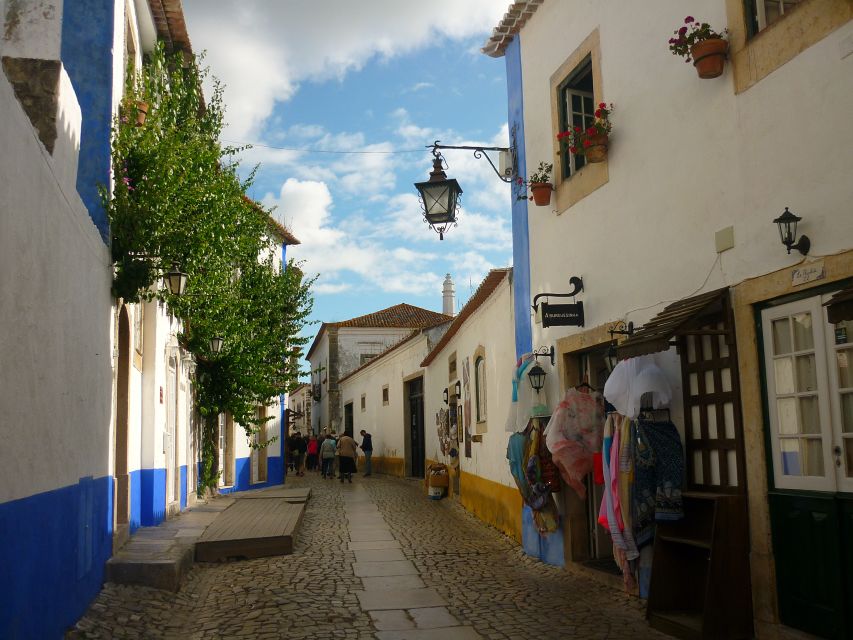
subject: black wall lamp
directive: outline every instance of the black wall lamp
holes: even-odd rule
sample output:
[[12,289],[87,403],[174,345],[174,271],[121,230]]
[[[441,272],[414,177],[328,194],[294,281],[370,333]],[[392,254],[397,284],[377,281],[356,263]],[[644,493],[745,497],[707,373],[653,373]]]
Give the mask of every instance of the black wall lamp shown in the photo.
[[544,386],[545,377],[547,375],[543,368],[537,362],[530,370],[528,373],[529,380],[532,387],[538,394]]
[[634,327],[633,322],[627,322],[620,321],[612,325],[608,332],[612,338],[605,357],[605,364],[609,372],[612,372],[618,363],[618,356],[616,348],[616,342],[613,338],[614,335],[633,335],[634,331]]
[[549,348],[544,346],[539,348],[532,352],[537,361],[539,357],[549,357],[551,365],[553,366],[555,362],[555,349],[553,345]]
[[449,391],[447,387],[443,391],[443,400],[445,404],[449,404]]
[[171,294],[177,296],[183,295],[186,289],[188,278],[188,274],[180,270],[179,266],[174,262],[170,271],[165,274],[168,287]]
[[787,248],[787,253],[790,254],[792,249],[796,249],[803,255],[807,255],[810,248],[810,241],[808,237],[804,235],[800,236],[799,240],[796,239],[797,224],[803,219],[790,211],[786,206],[784,212],[777,218],[772,221],[778,225],[781,243]]
[[456,396],[457,398],[461,398],[461,384],[458,380],[455,384],[455,390]]
[[220,336],[215,336],[210,339],[209,344],[211,352],[215,355],[217,355],[221,352],[224,342],[224,338]]
[[[428,181],[413,184],[419,193],[424,219],[432,229],[439,233],[440,241],[449,227],[457,225],[457,208],[463,191],[455,179],[448,179],[444,169],[448,167],[439,149],[472,150],[476,159],[485,157],[499,178],[506,183],[513,182],[516,176],[517,158],[515,140],[515,129],[513,127],[511,147],[459,146],[443,145],[437,140],[426,148],[432,148],[433,160],[433,167]],[[486,151],[495,151],[510,154],[511,158],[505,171],[501,173],[489,156]]]

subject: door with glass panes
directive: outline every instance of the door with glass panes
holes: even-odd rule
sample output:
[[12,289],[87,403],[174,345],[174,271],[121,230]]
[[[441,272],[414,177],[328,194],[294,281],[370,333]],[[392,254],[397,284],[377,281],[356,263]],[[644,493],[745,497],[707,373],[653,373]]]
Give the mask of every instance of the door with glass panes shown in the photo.
[[843,611],[853,606],[853,565],[850,540],[853,533],[853,375],[853,320],[829,324],[823,304],[830,295],[812,297],[764,309],[761,314],[773,488],[769,492],[769,498],[780,615],[785,624],[828,638],[850,638],[853,631]]

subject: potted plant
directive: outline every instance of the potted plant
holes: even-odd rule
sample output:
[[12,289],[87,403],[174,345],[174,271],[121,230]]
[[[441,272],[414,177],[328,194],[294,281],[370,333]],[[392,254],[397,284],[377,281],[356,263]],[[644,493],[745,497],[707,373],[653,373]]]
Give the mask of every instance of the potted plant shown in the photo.
[[613,110],[613,105],[601,102],[594,113],[595,118],[592,124],[585,128],[577,126],[559,133],[557,137],[561,144],[566,144],[572,154],[584,155],[589,163],[596,163],[606,161],[609,142],[609,134],[612,128],[612,124],[609,117]]
[[538,169],[531,174],[527,183],[532,193],[534,203],[538,206],[546,206],[550,204],[551,194],[553,189],[553,185],[550,180],[553,164],[544,162],[539,163]]
[[700,78],[705,79],[715,78],[723,74],[728,47],[728,43],[725,39],[727,28],[720,32],[714,31],[708,23],[701,23],[690,16],[686,16],[683,26],[673,32],[676,37],[669,38],[669,49],[675,55],[684,57],[687,63],[692,61]]

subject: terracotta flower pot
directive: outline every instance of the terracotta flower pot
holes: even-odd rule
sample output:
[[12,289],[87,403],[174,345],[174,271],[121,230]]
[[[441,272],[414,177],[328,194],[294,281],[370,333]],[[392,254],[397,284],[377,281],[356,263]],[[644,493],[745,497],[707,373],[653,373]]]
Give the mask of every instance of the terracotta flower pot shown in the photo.
[[599,163],[605,161],[607,158],[609,139],[608,134],[604,133],[589,137],[590,145],[584,148],[584,154],[588,162],[593,163]]
[[694,44],[691,48],[691,56],[694,62],[694,65],[700,78],[705,79],[715,78],[722,75],[724,69],[726,57],[728,49],[728,41],[717,38],[712,38]]
[[530,189],[532,193],[534,202],[538,206],[546,206],[550,204],[551,197],[551,193],[553,189],[553,185],[550,183],[530,183]]
[[136,126],[140,126],[144,125],[146,118],[148,110],[148,103],[143,101],[137,101],[136,104],[137,115],[136,116]]

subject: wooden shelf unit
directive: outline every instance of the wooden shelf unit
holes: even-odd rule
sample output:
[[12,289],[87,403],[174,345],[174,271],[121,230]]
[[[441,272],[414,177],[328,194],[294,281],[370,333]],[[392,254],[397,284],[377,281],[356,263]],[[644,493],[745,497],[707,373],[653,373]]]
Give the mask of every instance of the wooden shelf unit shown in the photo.
[[704,492],[684,492],[685,516],[681,521],[657,523],[647,617],[652,627],[677,637],[690,640],[713,639],[717,640],[753,638],[746,502],[744,496]]

